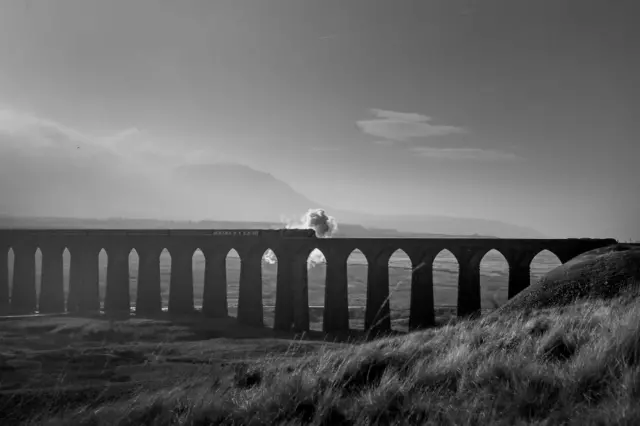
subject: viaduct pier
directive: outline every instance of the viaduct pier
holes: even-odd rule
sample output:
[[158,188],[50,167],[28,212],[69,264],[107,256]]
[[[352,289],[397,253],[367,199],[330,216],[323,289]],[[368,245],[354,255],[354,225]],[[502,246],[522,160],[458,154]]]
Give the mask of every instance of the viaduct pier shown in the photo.
[[[459,316],[472,315],[480,311],[480,261],[493,248],[503,255],[509,266],[508,298],[512,298],[530,284],[530,262],[542,250],[551,251],[564,263],[583,252],[617,243],[615,239],[504,239],[446,238],[434,239],[412,238],[316,238],[313,230],[70,230],[5,229],[0,231],[0,259],[0,313],[61,313],[65,312],[86,313],[100,310],[98,279],[98,254],[103,248],[108,256],[104,309],[106,313],[129,312],[131,306],[128,261],[130,251],[135,250],[139,257],[138,285],[135,303],[137,315],[156,315],[162,310],[160,283],[160,253],[166,248],[172,258],[168,308],[170,314],[187,314],[194,311],[192,256],[199,248],[206,258],[202,314],[207,317],[227,317],[226,254],[234,248],[241,258],[240,282],[237,319],[241,324],[263,326],[261,261],[266,250],[271,249],[277,257],[278,267],[274,328],[280,330],[309,330],[307,258],[314,249],[321,250],[327,262],[323,327],[327,333],[349,330],[347,287],[347,259],[353,250],[359,249],[367,259],[368,267],[365,322],[365,330],[383,331],[391,329],[389,299],[389,258],[399,248],[408,255],[413,266],[409,325],[412,330],[434,325],[433,260],[445,248],[456,257],[459,267],[457,312]],[[65,301],[62,255],[66,247],[71,256],[68,294]],[[43,255],[39,299],[36,295],[35,253],[38,248]],[[10,248],[14,252],[13,281],[9,282],[7,257]]]

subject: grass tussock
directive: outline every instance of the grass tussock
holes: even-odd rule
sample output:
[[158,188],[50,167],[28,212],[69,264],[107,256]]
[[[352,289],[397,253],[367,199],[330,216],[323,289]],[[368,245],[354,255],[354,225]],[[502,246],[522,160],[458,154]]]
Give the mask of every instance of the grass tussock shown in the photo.
[[588,301],[570,306],[459,322],[434,329],[333,350],[325,350],[293,359],[283,355],[266,357],[257,362],[238,365],[229,380],[199,375],[159,391],[138,393],[125,400],[88,405],[53,416],[51,412],[33,420],[34,424],[63,425],[244,425],[303,424],[326,425],[409,424],[460,425],[487,424],[499,425],[542,424],[640,424],[640,300],[627,294],[615,299]]

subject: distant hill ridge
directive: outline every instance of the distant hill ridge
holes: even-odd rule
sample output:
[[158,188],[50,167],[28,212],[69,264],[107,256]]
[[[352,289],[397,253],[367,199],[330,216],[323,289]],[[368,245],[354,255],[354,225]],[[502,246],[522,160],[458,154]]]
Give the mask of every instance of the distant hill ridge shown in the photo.
[[[243,165],[232,163],[217,163],[213,164],[185,165],[175,169],[174,175],[177,180],[192,188],[196,188],[199,193],[207,193],[209,199],[233,199],[235,205],[247,205],[242,214],[223,217],[216,215],[216,219],[240,218],[244,221],[254,221],[259,219],[247,217],[249,212],[259,215],[274,218],[266,221],[270,222],[283,216],[296,218],[310,208],[322,207],[340,223],[358,224],[370,228],[391,229],[395,232],[410,233],[421,233],[445,235],[471,235],[475,234],[494,235],[498,237],[543,238],[547,237],[534,229],[493,220],[429,215],[382,215],[351,211],[317,203],[296,191],[290,185],[268,173]],[[229,185],[215,186],[211,182],[227,182]],[[220,206],[221,210],[227,206]]]
[[[63,180],[55,173],[41,172],[37,184],[18,192],[2,189],[11,182],[4,179],[0,181],[0,192],[4,194],[0,202],[0,213],[14,217],[38,217],[43,215],[61,218],[77,217],[88,218],[126,217],[129,223],[136,223],[136,218],[156,218],[164,221],[179,220],[185,223],[189,220],[245,223],[250,222],[280,225],[282,218],[297,219],[311,208],[322,208],[337,219],[341,228],[348,224],[360,225],[382,235],[411,234],[448,235],[487,235],[506,238],[546,238],[542,233],[530,228],[494,220],[427,215],[390,215],[356,212],[318,203],[293,189],[290,185],[268,173],[235,163],[184,165],[168,170],[164,179],[156,181],[140,176],[134,178],[122,176],[118,181],[104,180],[98,175],[92,177],[91,186],[81,179]],[[155,226],[147,221],[141,227]]]

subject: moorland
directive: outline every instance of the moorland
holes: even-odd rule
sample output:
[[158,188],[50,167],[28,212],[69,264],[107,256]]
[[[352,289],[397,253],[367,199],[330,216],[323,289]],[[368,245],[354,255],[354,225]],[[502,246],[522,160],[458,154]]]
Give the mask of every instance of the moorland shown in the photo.
[[631,425],[640,422],[640,280],[640,247],[602,250],[594,258],[563,265],[502,307],[477,319],[450,321],[427,330],[375,339],[342,340],[316,332],[299,335],[237,325],[234,319],[173,318],[45,317],[11,318],[0,321],[0,409],[2,424],[87,425],[244,425],[303,424],[328,425],[411,424],[446,425],[473,424],[511,425],[608,424]]
[[[178,318],[165,312],[157,318],[62,315],[0,318],[0,424],[92,425],[335,424],[638,424],[640,411],[634,402],[640,397],[639,342],[640,305],[636,294],[622,292],[614,297],[578,301],[534,310],[503,311],[494,309],[506,303],[508,270],[506,262],[498,252],[487,253],[481,265],[482,305],[485,311],[480,320],[455,319],[458,266],[454,257],[444,250],[434,261],[434,287],[437,327],[407,334],[411,271],[408,257],[396,252],[389,262],[391,315],[394,330],[390,336],[372,340],[362,331],[367,274],[366,258],[355,251],[348,260],[350,318],[352,331],[345,335],[327,335],[321,332],[325,266],[321,263],[309,268],[309,303],[311,307],[311,331],[303,333],[272,331],[277,265],[263,262],[263,297],[265,324],[264,328],[241,326],[235,320],[240,262],[234,250],[227,256],[227,283],[230,318],[206,319],[197,314]],[[543,251],[532,262],[531,283],[537,286],[546,273],[561,264],[553,254]],[[205,257],[198,251],[193,256],[195,306],[201,306]],[[168,301],[171,260],[167,251],[161,254],[161,284],[164,307]],[[130,253],[130,292],[134,301],[137,282],[137,254]],[[99,265],[100,293],[105,295],[107,255],[101,251]],[[63,256],[65,291],[68,287],[69,254]],[[37,282],[42,263],[36,253]]]

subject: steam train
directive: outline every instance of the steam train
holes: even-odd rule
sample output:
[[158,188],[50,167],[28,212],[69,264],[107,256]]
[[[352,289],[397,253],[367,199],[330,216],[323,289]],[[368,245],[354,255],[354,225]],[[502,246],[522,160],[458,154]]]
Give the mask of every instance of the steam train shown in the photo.
[[227,229],[223,230],[216,230],[212,231],[212,236],[227,237],[276,237],[285,238],[316,238],[315,230],[311,229],[246,229],[240,230]]

